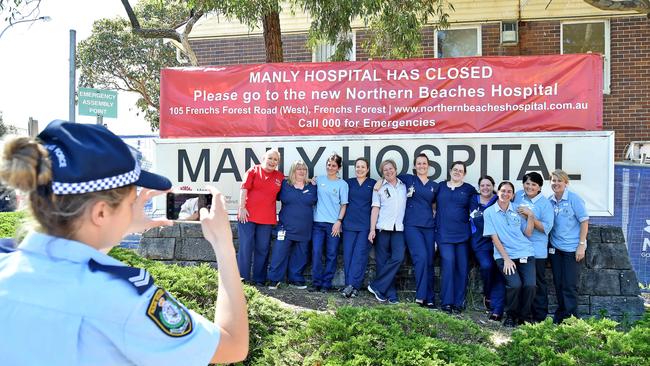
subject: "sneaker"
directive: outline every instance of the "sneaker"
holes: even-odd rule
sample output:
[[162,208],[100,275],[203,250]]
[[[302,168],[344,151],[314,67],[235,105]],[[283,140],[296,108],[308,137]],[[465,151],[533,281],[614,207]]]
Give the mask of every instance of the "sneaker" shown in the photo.
[[319,291],[322,293],[326,293],[332,290],[330,289],[332,288],[321,287]]
[[268,289],[271,290],[276,290],[281,286],[281,282],[273,282],[272,284],[268,286]]
[[255,286],[258,287],[264,287],[266,284],[263,282],[255,282]]
[[416,299],[415,301],[415,305],[416,304],[421,307],[425,307],[425,304],[423,300]]
[[308,292],[319,292],[321,288],[319,287],[321,286],[316,286],[312,285],[307,288]]
[[448,314],[452,314],[453,310],[452,306],[450,305],[442,305],[440,309],[444,312]]
[[462,314],[462,313],[464,309],[461,307],[456,306],[452,306],[452,310],[453,314],[457,314],[458,315]]
[[358,290],[355,288],[354,287],[350,296],[352,298],[354,298],[358,296]]
[[517,321],[513,318],[509,316],[504,320],[503,325],[504,327],[515,328],[517,325]]
[[431,302],[427,303],[423,306],[429,309],[437,309],[437,307],[435,303],[434,302]]
[[374,295],[378,302],[386,302],[386,298],[382,297],[380,293],[377,291],[376,291],[369,285],[367,288],[367,289],[370,293]]
[[400,303],[399,300],[395,299],[389,299],[388,302],[390,305],[396,305]]
[[483,303],[486,309],[488,310],[492,310],[491,301],[490,299],[485,296],[483,296]]
[[339,292],[344,296],[344,297],[349,298],[352,296],[352,291],[353,293],[354,288],[352,285],[348,285]]
[[294,289],[298,289],[302,290],[307,289],[307,286],[304,284],[292,283],[288,286]]
[[488,319],[488,320],[492,321],[499,322],[502,320],[502,315],[496,314],[493,313],[492,315],[491,313]]

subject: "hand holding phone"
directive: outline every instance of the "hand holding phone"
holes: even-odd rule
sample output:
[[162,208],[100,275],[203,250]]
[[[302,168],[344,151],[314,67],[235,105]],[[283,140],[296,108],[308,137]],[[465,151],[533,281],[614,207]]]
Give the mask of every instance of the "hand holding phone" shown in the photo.
[[166,213],[167,219],[182,221],[199,221],[199,212],[201,208],[205,208],[210,209],[212,202],[212,194],[208,192],[198,191],[175,191],[167,193],[167,208]]

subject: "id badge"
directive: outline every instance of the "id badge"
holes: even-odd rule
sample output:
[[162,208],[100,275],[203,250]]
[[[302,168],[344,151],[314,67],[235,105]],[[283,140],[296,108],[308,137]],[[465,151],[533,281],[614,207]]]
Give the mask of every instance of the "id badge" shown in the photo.
[[555,248],[552,247],[548,249],[548,253],[551,254],[555,254]]
[[277,240],[285,240],[286,232],[286,230],[280,230],[279,232],[278,230],[277,236]]
[[415,189],[412,185],[411,187],[409,187],[407,194],[407,198],[409,198],[413,196]]
[[519,260],[521,264],[526,264],[527,262],[527,257],[521,257],[523,258],[519,258],[521,259]]

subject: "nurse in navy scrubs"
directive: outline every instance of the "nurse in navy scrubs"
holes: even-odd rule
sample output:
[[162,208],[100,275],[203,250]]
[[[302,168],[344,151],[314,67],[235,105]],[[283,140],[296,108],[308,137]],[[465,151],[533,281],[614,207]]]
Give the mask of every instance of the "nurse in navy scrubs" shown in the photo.
[[469,222],[470,202],[476,191],[473,186],[463,181],[466,174],[466,164],[461,161],[454,161],[451,166],[449,173],[450,179],[438,187],[436,224],[437,232],[437,240],[439,247],[441,259],[441,310],[450,313],[460,313],[464,310],[468,271],[468,252],[471,230]]
[[369,161],[363,157],[355,160],[355,177],[346,180],[349,188],[348,197],[348,204],[343,222],[343,248],[345,283],[342,295],[346,297],[356,297],[363,284],[371,244],[368,240],[370,225],[370,219],[373,187],[377,181],[369,177]]
[[398,177],[407,187],[407,200],[404,221],[404,233],[406,244],[413,262],[416,282],[416,303],[431,308],[435,308],[434,289],[434,273],[433,260],[435,252],[434,241],[434,210],[433,206],[439,185],[428,177],[429,160],[426,154],[422,153],[417,156],[414,163],[417,175],[407,174],[399,175]]
[[474,196],[470,203],[470,220],[472,235],[472,250],[480,268],[480,272],[483,284],[483,293],[484,303],[486,307],[490,312],[489,320],[497,321],[501,321],[504,309],[504,298],[505,294],[504,279],[493,258],[494,246],[491,237],[483,237],[484,219],[483,215],[485,210],[496,202],[498,198],[494,191],[495,187],[495,182],[491,176],[486,175],[479,178],[479,194]]
[[277,239],[273,247],[268,277],[271,282],[269,289],[277,289],[284,280],[286,275],[290,286],[300,289],[306,288],[303,272],[307,263],[309,252],[309,243],[311,239],[313,220],[313,208],[317,201],[317,186],[307,183],[308,170],[307,166],[301,159],[292,164],[287,179],[283,181],[278,197],[282,204],[279,216]]

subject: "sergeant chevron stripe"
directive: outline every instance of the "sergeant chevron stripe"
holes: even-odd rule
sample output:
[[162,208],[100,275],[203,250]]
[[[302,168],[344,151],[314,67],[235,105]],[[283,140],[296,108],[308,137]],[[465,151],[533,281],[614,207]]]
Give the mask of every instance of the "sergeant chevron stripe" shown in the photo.
[[136,287],[140,287],[144,285],[148,284],[150,277],[149,273],[145,270],[144,269],[140,269],[139,275],[131,277],[128,280],[133,283]]

